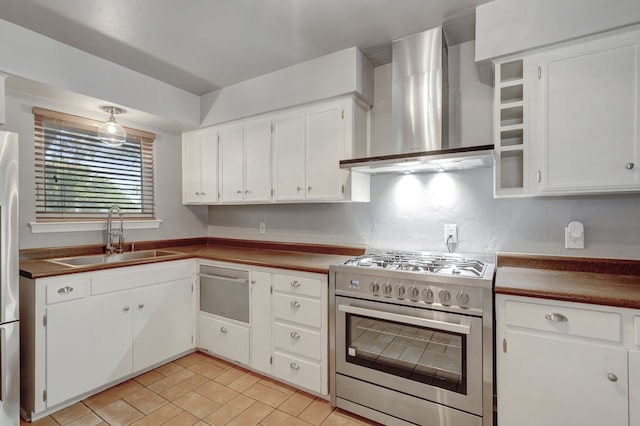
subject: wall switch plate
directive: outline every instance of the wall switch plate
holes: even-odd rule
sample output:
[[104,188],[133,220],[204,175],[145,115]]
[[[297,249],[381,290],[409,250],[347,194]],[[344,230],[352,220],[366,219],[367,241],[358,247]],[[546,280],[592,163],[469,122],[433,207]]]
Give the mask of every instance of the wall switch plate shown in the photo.
[[444,242],[450,244],[459,242],[458,241],[457,224],[445,224],[444,227]]
[[584,227],[582,223],[575,221],[571,221],[565,229],[565,248],[570,249],[584,249]]
[[259,233],[262,234],[266,234],[266,223],[259,223]]

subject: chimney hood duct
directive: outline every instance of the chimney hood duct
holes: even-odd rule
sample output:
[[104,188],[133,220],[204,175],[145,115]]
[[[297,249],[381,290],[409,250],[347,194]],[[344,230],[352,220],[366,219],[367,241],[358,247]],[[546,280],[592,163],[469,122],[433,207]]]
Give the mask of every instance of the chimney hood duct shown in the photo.
[[392,42],[392,137],[388,155],[344,160],[340,161],[340,167],[367,174],[401,172],[408,173],[415,172],[456,170],[477,167],[491,167],[493,163],[493,144],[466,148],[450,148],[448,142],[448,59],[442,26]]

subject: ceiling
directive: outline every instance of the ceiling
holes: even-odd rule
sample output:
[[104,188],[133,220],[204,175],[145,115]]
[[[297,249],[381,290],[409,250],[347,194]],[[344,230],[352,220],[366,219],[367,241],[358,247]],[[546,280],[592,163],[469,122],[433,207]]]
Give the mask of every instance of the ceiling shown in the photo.
[[390,62],[390,46],[392,41],[443,24],[448,44],[453,45],[474,39],[475,7],[490,0],[183,0],[0,0],[0,18],[197,95],[201,95],[254,77],[357,45],[375,66]]

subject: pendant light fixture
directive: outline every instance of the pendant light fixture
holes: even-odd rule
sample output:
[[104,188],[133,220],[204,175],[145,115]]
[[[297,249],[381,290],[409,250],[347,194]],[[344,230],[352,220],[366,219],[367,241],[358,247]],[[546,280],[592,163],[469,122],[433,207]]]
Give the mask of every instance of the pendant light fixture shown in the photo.
[[127,140],[127,133],[123,127],[115,121],[114,114],[120,114],[125,112],[123,109],[112,106],[102,106],[101,109],[106,112],[110,113],[110,116],[108,120],[99,126],[98,131],[98,136],[101,141],[110,146],[114,146],[115,147],[120,146]]

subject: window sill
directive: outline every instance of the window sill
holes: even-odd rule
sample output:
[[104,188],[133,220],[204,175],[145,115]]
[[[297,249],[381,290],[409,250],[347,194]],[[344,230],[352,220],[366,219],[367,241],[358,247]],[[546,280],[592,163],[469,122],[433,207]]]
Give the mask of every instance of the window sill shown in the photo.
[[[29,222],[32,234],[47,233],[72,232],[98,231],[102,231],[106,230],[106,221],[81,221],[77,222]],[[157,220],[128,220],[124,221],[124,229],[156,229],[160,227],[162,220],[155,219]]]

